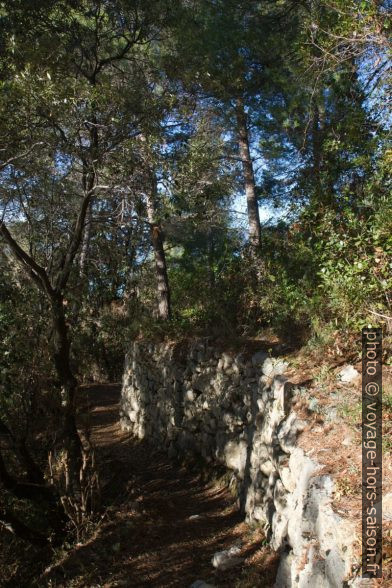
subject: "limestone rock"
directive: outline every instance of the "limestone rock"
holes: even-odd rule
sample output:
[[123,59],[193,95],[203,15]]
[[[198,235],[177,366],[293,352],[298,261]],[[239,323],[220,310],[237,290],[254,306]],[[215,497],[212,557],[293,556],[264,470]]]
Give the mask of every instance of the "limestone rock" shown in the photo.
[[194,401],[196,397],[195,392],[191,389],[190,389],[185,392],[184,399],[188,402],[192,402]]
[[212,559],[212,564],[216,569],[224,571],[225,570],[230,569],[242,563],[244,558],[239,557],[240,548],[236,546],[232,547],[232,548],[215,553]]
[[360,375],[358,371],[351,365],[346,365],[339,373],[340,380],[345,383],[350,383],[357,379]]
[[[186,347],[179,357],[170,343],[133,342],[125,362],[120,413],[121,426],[139,438],[146,437],[154,446],[167,451],[172,458],[197,456],[213,467],[223,463],[231,472],[230,487],[244,507],[247,522],[256,521],[266,529],[272,547],[281,553],[276,588],[340,588],[350,575],[356,538],[350,523],[333,512],[331,505],[333,481],[329,476],[317,475],[320,465],[297,447],[297,435],[306,425],[291,408],[292,387],[284,376],[288,364],[281,359],[270,358],[262,349],[248,360],[245,356],[219,352],[203,340]],[[229,550],[215,553],[212,562],[217,571],[241,564],[240,548],[235,546]],[[349,382],[360,374],[351,366],[346,366],[341,373],[341,380]],[[383,498],[384,518],[392,520],[392,494]],[[206,581],[198,580],[192,584],[192,588],[212,588]],[[332,411],[325,416],[334,422],[339,417]],[[188,517],[197,524],[199,514]]]
[[383,518],[386,520],[392,521],[392,493],[389,493],[382,497],[382,504]]
[[288,363],[279,359],[269,358],[264,361],[262,369],[263,374],[268,377],[273,377],[278,375],[282,375],[288,368]]
[[229,441],[225,446],[224,451],[224,459],[226,464],[228,468],[232,469],[238,472],[241,477],[243,476],[245,469],[246,462],[247,458],[247,443],[243,440],[238,442],[233,441]]

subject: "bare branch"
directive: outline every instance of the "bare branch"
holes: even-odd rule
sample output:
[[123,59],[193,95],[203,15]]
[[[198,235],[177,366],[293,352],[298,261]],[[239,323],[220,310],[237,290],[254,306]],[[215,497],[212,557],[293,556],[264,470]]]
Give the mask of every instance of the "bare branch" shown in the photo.
[[44,144],[44,142],[39,142],[35,143],[26,151],[10,158],[6,161],[1,163],[0,166],[0,171],[4,169],[9,165],[13,164],[16,161],[30,154],[36,147]]

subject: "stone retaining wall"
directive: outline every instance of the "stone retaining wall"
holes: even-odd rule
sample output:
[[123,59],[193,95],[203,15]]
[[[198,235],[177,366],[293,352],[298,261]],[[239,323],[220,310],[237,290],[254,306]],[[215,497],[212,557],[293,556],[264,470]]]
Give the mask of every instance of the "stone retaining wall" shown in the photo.
[[273,548],[282,554],[276,584],[277,588],[335,588],[358,584],[350,580],[348,584],[343,583],[352,575],[354,534],[352,525],[335,514],[330,506],[334,483],[329,476],[316,474],[321,467],[296,446],[297,434],[306,426],[291,408],[293,388],[284,376],[287,365],[282,361],[269,358],[263,350],[248,358],[241,354],[219,351],[203,340],[190,344],[157,344],[134,341],[126,358],[122,394],[122,426],[139,438],[146,438],[158,446],[166,449],[170,456],[198,455],[207,463],[224,465],[232,474],[232,483],[237,487],[239,503],[248,521],[257,521],[265,527]]

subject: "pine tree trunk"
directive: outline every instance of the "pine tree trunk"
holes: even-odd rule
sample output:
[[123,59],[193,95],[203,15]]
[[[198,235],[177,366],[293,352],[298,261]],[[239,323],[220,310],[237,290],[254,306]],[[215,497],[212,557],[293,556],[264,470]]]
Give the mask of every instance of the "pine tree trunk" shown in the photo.
[[151,239],[154,252],[156,272],[156,277],[158,301],[158,315],[161,320],[168,321],[171,317],[170,290],[164,246],[162,228],[160,224],[157,220],[156,207],[156,181],[154,176],[152,183],[152,188],[150,193],[146,195],[147,216],[150,227]]
[[249,231],[249,241],[253,247],[259,247],[261,239],[261,229],[259,211],[254,178],[253,166],[250,153],[249,140],[246,115],[242,98],[237,99],[237,107],[236,111],[237,119],[237,130],[240,156],[242,163],[246,197],[247,201],[247,207]]

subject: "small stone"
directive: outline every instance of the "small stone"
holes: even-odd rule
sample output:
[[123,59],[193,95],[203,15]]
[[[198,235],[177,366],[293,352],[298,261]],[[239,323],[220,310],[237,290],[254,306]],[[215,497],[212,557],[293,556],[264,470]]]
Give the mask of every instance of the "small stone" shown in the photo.
[[281,375],[286,372],[286,371],[289,366],[288,362],[278,360],[274,362],[274,374],[277,375]]
[[198,514],[194,514],[196,515],[192,515],[188,517],[188,520],[196,520],[200,518],[200,515]]
[[309,401],[308,407],[310,411],[314,412],[318,412],[319,407],[319,403],[317,398],[312,397]]
[[289,364],[284,361],[271,358],[267,358],[263,364],[262,371],[264,375],[271,378],[278,375],[282,375],[287,369]]
[[220,551],[215,553],[212,559],[212,565],[219,570],[226,570],[236,566],[243,562],[243,558],[237,556],[241,551],[239,547],[235,546],[227,550]]
[[129,420],[133,423],[136,423],[138,418],[138,412],[134,410],[132,410],[128,412],[128,416]]
[[245,440],[239,440],[238,442],[232,441],[227,442],[224,448],[224,455],[226,466],[231,469],[237,471],[241,478],[243,476],[246,464],[247,456],[247,444]]
[[267,358],[264,362],[262,368],[263,374],[267,376],[271,376],[272,378],[274,369],[273,361],[271,358]]
[[340,380],[345,383],[350,383],[354,381],[360,375],[358,371],[351,365],[347,365],[339,372]]
[[215,588],[215,586],[211,584],[207,583],[202,580],[198,580],[191,584],[189,588]]
[[195,394],[193,390],[187,390],[185,393],[185,400],[189,402],[193,402],[195,399]]
[[334,422],[337,420],[338,416],[338,411],[336,407],[330,407],[325,410],[325,415],[327,422]]
[[351,446],[352,444],[352,438],[350,437],[345,437],[343,441],[342,440],[342,445],[347,446]]
[[221,357],[223,364],[222,366],[224,370],[225,370],[230,367],[233,362],[233,358],[230,354],[226,353],[223,353]]

